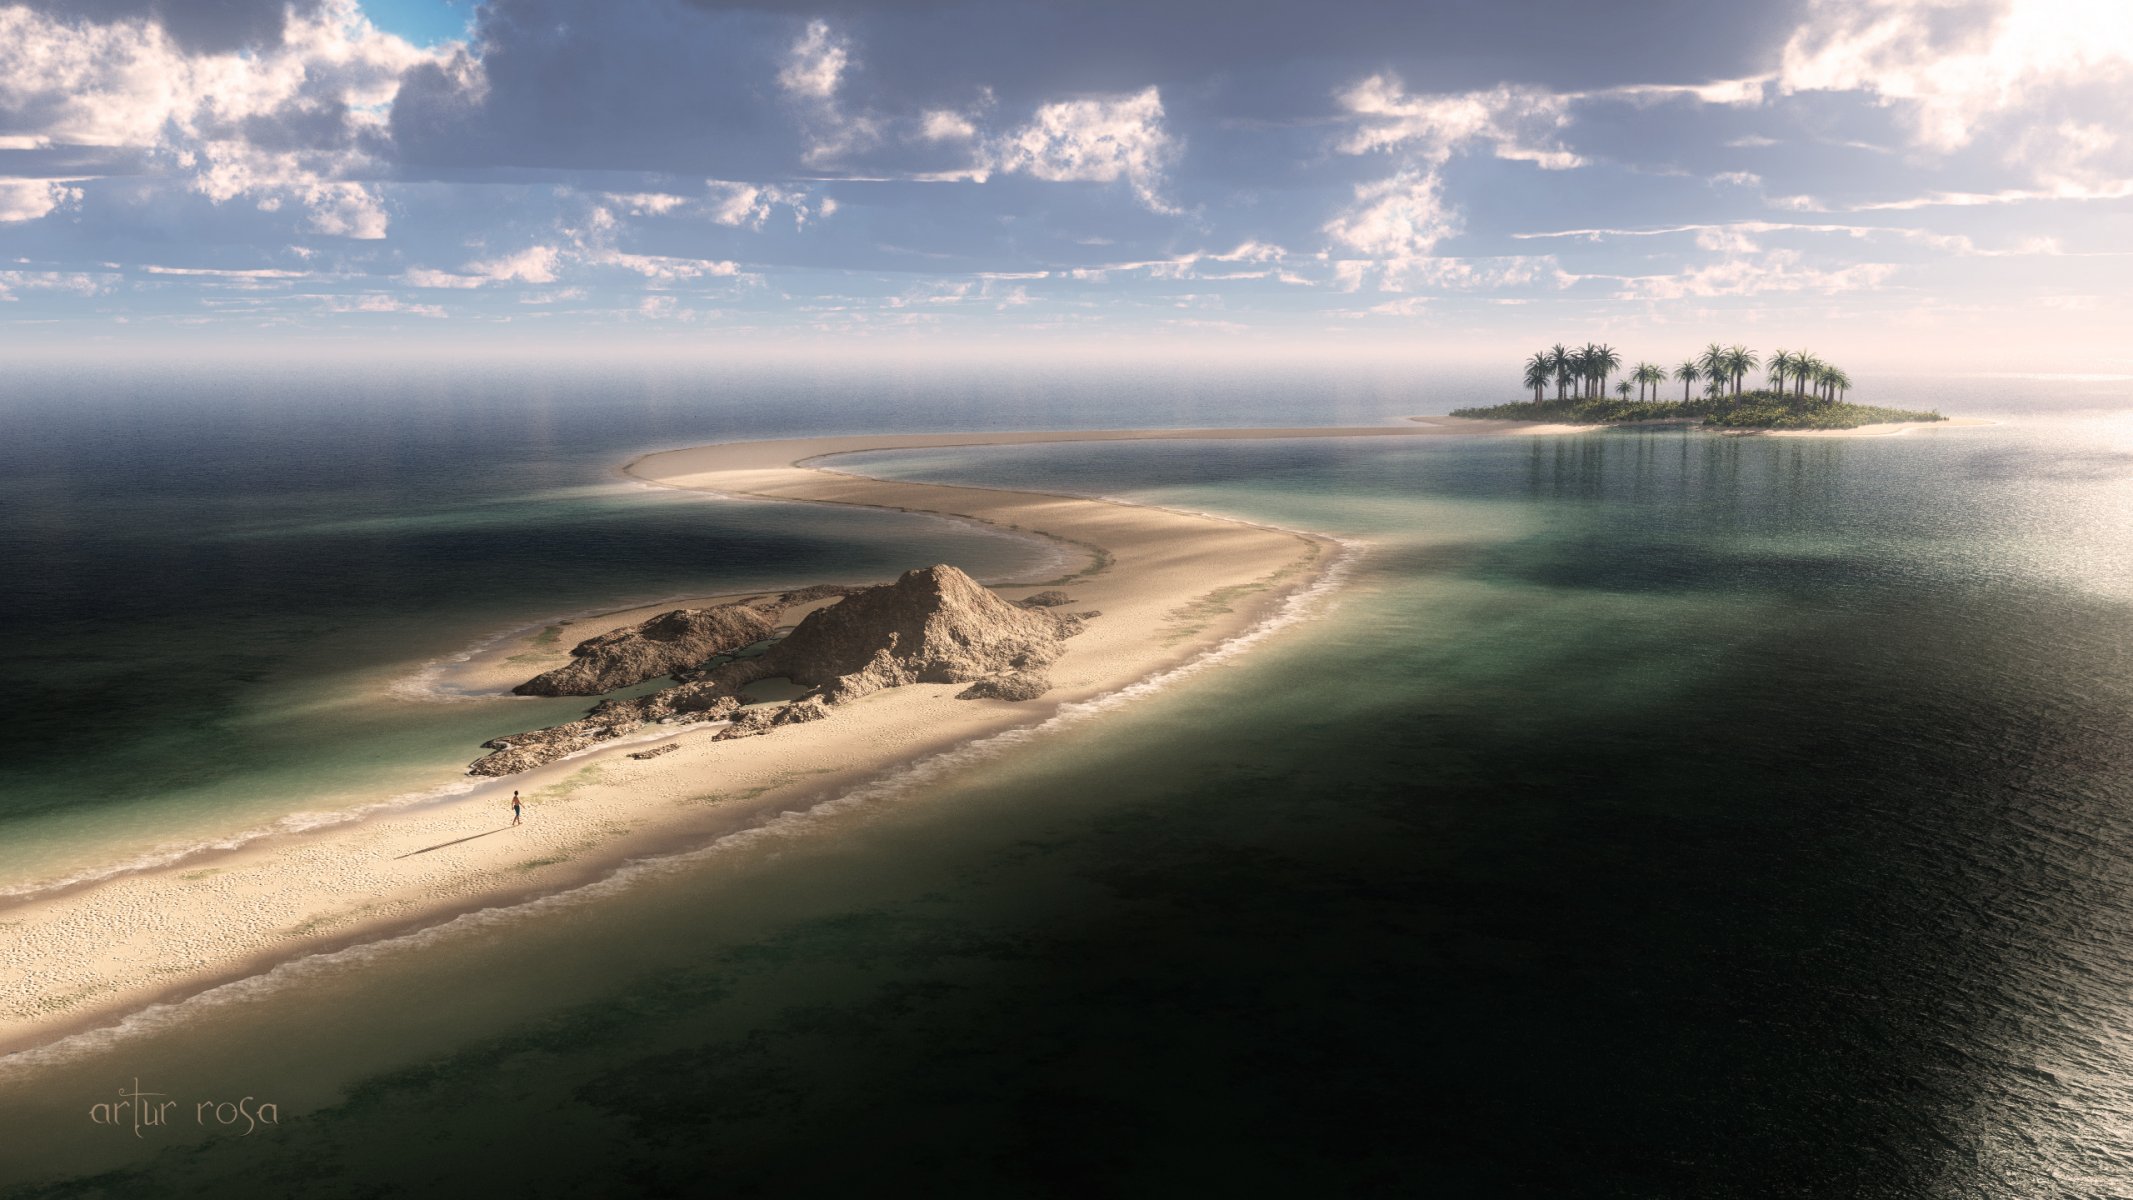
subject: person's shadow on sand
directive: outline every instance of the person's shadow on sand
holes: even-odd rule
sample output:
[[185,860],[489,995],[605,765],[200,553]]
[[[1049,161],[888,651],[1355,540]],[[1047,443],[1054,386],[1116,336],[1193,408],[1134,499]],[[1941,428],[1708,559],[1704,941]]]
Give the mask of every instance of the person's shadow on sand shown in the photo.
[[395,860],[411,857],[454,845],[460,844],[497,833],[508,831],[511,827],[507,825],[498,829],[489,831],[434,845],[402,855],[395,856]]

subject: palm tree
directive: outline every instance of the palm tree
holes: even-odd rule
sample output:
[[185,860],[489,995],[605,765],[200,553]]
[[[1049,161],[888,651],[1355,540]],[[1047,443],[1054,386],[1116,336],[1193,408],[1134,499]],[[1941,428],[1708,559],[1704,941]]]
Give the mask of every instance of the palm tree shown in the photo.
[[1733,395],[1739,396],[1744,377],[1759,364],[1758,356],[1746,347],[1737,344],[1724,350],[1725,364],[1733,385]]
[[1576,385],[1577,393],[1580,398],[1589,398],[1591,394],[1591,386],[1593,370],[1593,346],[1589,344],[1571,353],[1570,360],[1571,369]]
[[1672,376],[1684,384],[1683,404],[1688,404],[1690,397],[1690,387],[1703,374],[1695,360],[1687,360],[1676,366]]
[[1556,390],[1556,398],[1560,403],[1564,398],[1564,391],[1572,379],[1573,354],[1558,342],[1548,350],[1548,362],[1553,373]]
[[1533,401],[1536,405],[1542,402],[1545,388],[1554,376],[1548,352],[1544,351],[1535,354],[1525,362],[1523,380],[1525,385],[1533,390]]
[[1726,348],[1713,341],[1695,361],[1704,373],[1704,390],[1716,396],[1726,391],[1726,379],[1732,376],[1732,369],[1726,357]]
[[1793,372],[1796,397],[1803,397],[1808,383],[1815,378],[1820,371],[1826,369],[1826,365],[1809,352],[1804,351],[1794,357]]
[[1616,385],[1617,394],[1622,400],[1626,402],[1632,390],[1632,384],[1630,380],[1626,378]]
[[1799,359],[1791,352],[1781,348],[1770,359],[1768,369],[1768,379],[1779,393],[1783,393],[1785,381],[1798,371]]
[[1593,356],[1593,364],[1597,379],[1596,395],[1604,394],[1608,378],[1622,366],[1621,356],[1610,347],[1603,344],[1592,348]]
[[1639,401],[1646,399],[1646,388],[1650,389],[1652,397],[1656,397],[1656,387],[1666,381],[1667,374],[1664,368],[1647,362],[1639,362],[1631,377],[1639,386]]
[[1846,373],[1834,366],[1829,366],[1827,370],[1826,384],[1832,391],[1833,399],[1842,400],[1842,393],[1847,393],[1852,382]]

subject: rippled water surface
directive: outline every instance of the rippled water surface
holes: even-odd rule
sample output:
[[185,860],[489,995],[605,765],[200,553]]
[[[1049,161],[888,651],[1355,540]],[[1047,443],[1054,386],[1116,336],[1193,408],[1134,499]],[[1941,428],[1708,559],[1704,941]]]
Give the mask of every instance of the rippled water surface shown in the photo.
[[[864,1186],[956,1194],[1085,1195],[1109,1190],[1607,1196],[2116,1196],[2133,1192],[2133,488],[2133,417],[2107,386],[1955,404],[1944,381],[1888,381],[1888,398],[2010,418],[2003,426],[1870,441],[1740,439],[1626,430],[1567,438],[1053,446],[866,455],[846,465],[880,474],[1107,494],[1333,532],[1368,544],[1331,608],[1232,661],[1108,714],[595,890],[287,971],[0,1073],[12,1179],[119,1170],[96,1189],[229,1195],[608,1191],[812,1195]],[[817,573],[984,550],[967,532],[815,509],[772,516],[601,491],[600,464],[644,446],[815,428],[1346,422],[1450,406],[1397,380],[1142,383],[1137,421],[1116,385],[1027,379],[898,384],[856,401],[847,381],[763,381],[789,425],[766,423],[743,385],[714,401],[668,381],[633,381],[597,405],[560,387],[543,403],[554,438],[497,451],[495,473],[438,499],[422,470],[349,469],[342,492],[419,502],[327,500],[296,472],[258,535],[339,547],[377,591],[214,694],[230,722],[309,661],[359,675],[364,653],[432,620],[393,555],[414,544],[453,581],[451,636],[405,656],[417,662],[528,608],[480,582],[549,564],[590,605],[598,588],[565,572],[587,555],[643,596],[745,573]],[[274,1096],[290,1116],[272,1132],[116,1140],[77,1115],[133,1077],[178,1093]],[[137,633],[153,666],[156,628],[184,647],[288,619],[258,597],[293,594],[271,554],[243,557],[255,594],[200,631],[197,602]],[[382,424],[467,450],[524,403],[464,387],[416,426],[384,404]],[[64,710],[92,680],[10,660]],[[109,737],[137,774],[158,782],[155,752]],[[307,587],[364,586],[307,557]],[[32,755],[29,768],[64,808],[60,768]]]

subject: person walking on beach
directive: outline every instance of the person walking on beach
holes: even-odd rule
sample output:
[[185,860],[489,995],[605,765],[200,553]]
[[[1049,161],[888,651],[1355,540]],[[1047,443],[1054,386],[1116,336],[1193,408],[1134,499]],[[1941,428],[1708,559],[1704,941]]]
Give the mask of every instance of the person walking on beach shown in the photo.
[[518,791],[514,790],[511,805],[513,812],[512,826],[517,826],[522,823],[521,808],[522,803]]

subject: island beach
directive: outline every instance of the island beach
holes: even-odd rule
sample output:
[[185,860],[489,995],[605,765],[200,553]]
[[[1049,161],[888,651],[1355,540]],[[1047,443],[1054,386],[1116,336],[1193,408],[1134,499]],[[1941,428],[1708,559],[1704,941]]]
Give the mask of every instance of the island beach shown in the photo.
[[[661,728],[485,785],[443,802],[258,841],[149,870],[18,898],[0,913],[11,935],[0,955],[0,1054],[22,1051],[265,972],[278,963],[381,939],[600,880],[627,864],[697,848],[777,817],[852,795],[868,781],[1002,734],[1098,712],[1106,699],[1242,644],[1249,631],[1273,629],[1330,580],[1342,548],[1323,537],[1220,517],[1083,497],[874,480],[821,465],[833,456],[872,450],[1081,441],[1438,436],[1500,432],[1479,424],[1329,428],[1148,430],[839,437],[728,444],[651,454],[628,465],[628,474],[649,484],[775,499],[936,513],[989,523],[1068,546],[1082,561],[1067,577],[999,587],[1010,601],[1041,588],[1065,589],[1076,608],[1101,611],[1052,668],[1055,688],[1036,703],[954,699],[958,685],[924,684],[888,689],[839,707],[833,720],[778,729],[772,736],[715,742],[715,727]],[[508,800],[514,788],[529,800],[525,826],[513,830]],[[627,754],[669,740],[681,749],[644,762]]]

